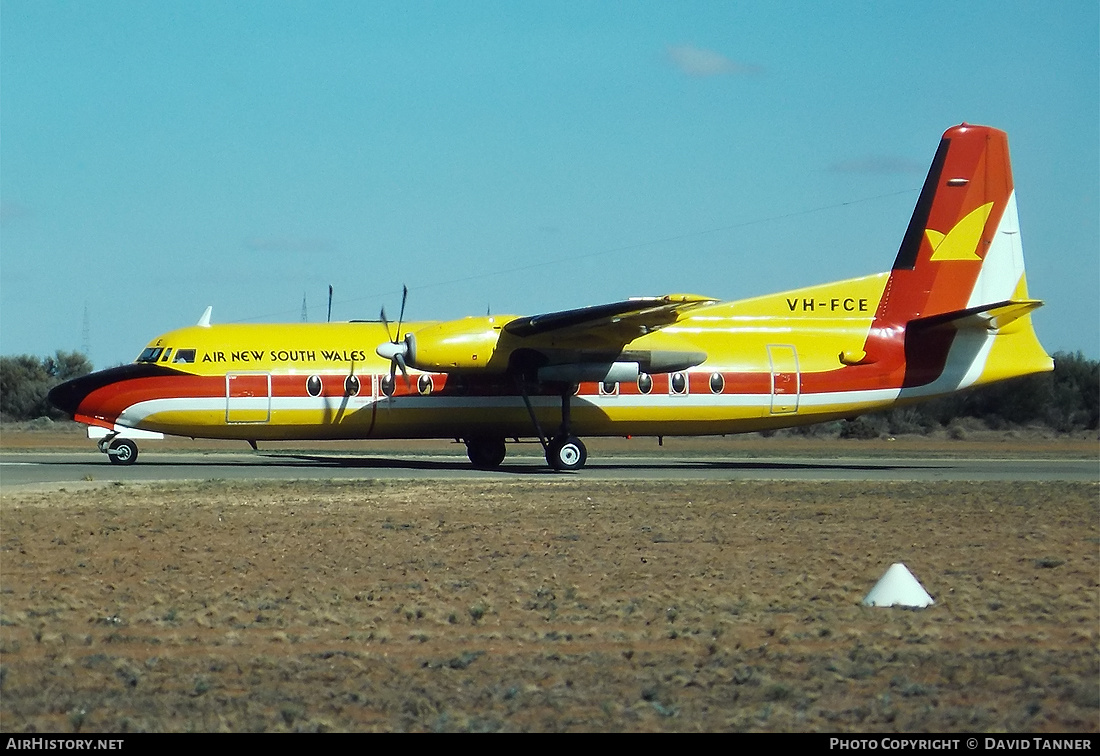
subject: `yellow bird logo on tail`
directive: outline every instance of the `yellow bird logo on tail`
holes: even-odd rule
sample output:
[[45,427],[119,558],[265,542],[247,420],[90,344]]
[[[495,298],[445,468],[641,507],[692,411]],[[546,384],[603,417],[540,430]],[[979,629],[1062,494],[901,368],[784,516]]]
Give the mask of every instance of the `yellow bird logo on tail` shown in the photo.
[[962,260],[980,260],[977,250],[986,222],[994,204],[990,202],[977,208],[964,217],[946,234],[930,229],[926,229],[926,235],[933,249],[931,261]]

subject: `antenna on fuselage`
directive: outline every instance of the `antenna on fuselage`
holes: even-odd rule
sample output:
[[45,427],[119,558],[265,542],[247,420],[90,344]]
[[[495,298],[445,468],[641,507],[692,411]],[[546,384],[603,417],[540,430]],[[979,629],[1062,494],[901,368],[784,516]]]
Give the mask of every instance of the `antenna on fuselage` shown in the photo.
[[202,327],[210,327],[210,323],[212,311],[212,306],[207,306],[207,307],[198,321],[197,326]]

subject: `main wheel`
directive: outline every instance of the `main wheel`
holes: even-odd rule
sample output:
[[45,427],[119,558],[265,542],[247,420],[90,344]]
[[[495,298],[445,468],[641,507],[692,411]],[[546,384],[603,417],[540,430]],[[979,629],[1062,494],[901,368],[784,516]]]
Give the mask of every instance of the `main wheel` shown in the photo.
[[553,439],[548,446],[546,454],[548,464],[557,471],[573,471],[581,469],[587,460],[587,451],[583,442],[574,436]]
[[138,455],[138,449],[136,444],[131,439],[120,438],[112,441],[107,450],[108,458],[112,464],[130,465],[136,462]]
[[466,440],[468,457],[475,467],[482,469],[494,469],[500,466],[506,455],[506,444],[503,438],[473,438]]

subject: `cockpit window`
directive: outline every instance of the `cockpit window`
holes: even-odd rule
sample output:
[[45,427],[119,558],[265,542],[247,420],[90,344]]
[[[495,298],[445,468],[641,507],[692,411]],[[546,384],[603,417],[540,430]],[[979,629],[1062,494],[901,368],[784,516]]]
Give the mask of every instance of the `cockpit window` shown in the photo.
[[182,363],[195,363],[196,349],[180,349],[175,351],[173,358],[173,348],[155,347],[147,347],[139,356],[135,361],[139,363],[155,363],[159,361],[163,362]]

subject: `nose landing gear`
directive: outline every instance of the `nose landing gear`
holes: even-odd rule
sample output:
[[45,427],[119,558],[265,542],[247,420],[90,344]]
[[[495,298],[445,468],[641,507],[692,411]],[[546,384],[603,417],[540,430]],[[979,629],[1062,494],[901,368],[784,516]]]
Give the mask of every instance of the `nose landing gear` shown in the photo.
[[107,454],[109,460],[112,464],[129,465],[137,462],[138,450],[136,443],[130,439],[113,436],[107,436],[99,441],[97,445],[100,451]]

